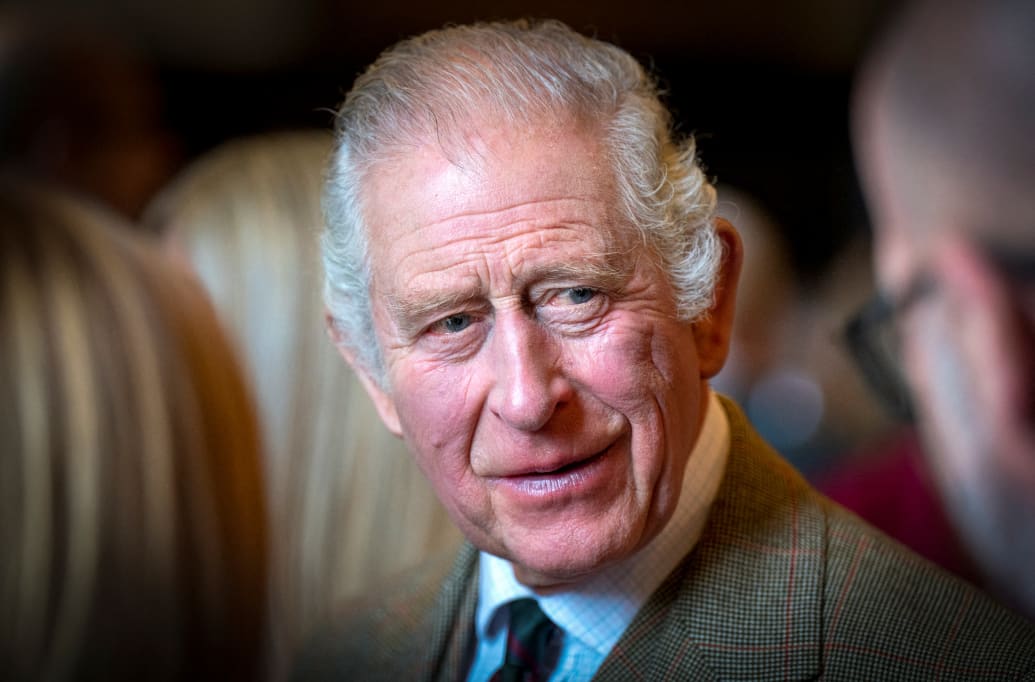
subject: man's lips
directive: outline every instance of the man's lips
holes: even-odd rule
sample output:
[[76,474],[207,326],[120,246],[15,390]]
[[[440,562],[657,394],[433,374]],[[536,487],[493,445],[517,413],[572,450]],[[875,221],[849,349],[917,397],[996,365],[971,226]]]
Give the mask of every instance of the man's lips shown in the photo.
[[551,501],[566,504],[607,486],[617,473],[614,469],[616,445],[620,440],[599,451],[579,459],[566,458],[566,460],[545,465],[539,464],[511,471],[506,475],[495,477],[492,482],[503,497],[520,506],[530,504],[538,511],[543,511],[547,503]]
[[540,463],[521,469],[505,473],[495,478],[501,479],[541,478],[552,476],[561,476],[590,465],[601,459],[615,443],[611,443],[605,448],[587,456],[573,459],[557,460],[551,463]]
[[517,481],[525,479],[538,479],[549,478],[553,476],[563,476],[595,464],[614,448],[616,444],[621,438],[610,443],[602,449],[580,456],[561,455],[552,457],[537,457],[537,461],[518,466],[489,477],[501,481]]

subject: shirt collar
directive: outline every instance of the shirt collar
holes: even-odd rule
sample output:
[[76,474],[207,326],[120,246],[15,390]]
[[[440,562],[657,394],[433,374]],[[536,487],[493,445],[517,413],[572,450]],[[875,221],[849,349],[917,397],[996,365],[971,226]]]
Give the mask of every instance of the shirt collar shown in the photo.
[[672,517],[653,540],[636,553],[562,592],[539,596],[515,579],[511,562],[484,552],[479,553],[479,593],[476,617],[477,634],[480,639],[506,622],[500,615],[500,607],[518,598],[533,597],[548,616],[569,635],[606,656],[653,592],[698,541],[723,476],[729,451],[730,429],[728,419],[715,394],[708,390],[708,403],[699,436],[686,466],[680,497]]

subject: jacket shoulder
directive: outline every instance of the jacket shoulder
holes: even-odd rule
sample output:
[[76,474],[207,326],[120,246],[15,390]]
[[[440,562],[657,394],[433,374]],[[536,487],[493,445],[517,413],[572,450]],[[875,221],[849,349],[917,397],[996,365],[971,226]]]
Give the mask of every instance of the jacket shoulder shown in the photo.
[[946,679],[1017,679],[1025,673],[1035,674],[1035,625],[1016,614],[970,584],[936,566],[857,518],[854,514],[823,498],[822,504],[828,519],[828,544],[824,603],[824,643],[828,671],[845,664],[844,673],[851,673],[861,658],[881,661],[903,676],[938,673]]
[[[762,666],[765,650],[775,654],[766,664],[779,665],[784,674],[818,674],[837,679],[1012,679],[1035,674],[1035,626],[976,588],[924,559],[815,490],[759,438],[735,405],[725,402],[731,425],[731,453],[725,481],[692,576],[709,582],[712,592],[724,585],[727,597],[710,612],[708,645],[716,651],[740,638],[735,655],[722,660],[729,675],[743,670],[744,658],[752,655]],[[751,615],[738,626],[728,625],[731,593],[749,595],[736,604],[736,612]]]

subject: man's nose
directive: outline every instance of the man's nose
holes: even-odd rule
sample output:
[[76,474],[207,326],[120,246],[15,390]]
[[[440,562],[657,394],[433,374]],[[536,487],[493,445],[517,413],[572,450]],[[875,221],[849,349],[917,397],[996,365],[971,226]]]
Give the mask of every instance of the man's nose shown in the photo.
[[561,366],[559,342],[536,321],[523,312],[510,311],[506,314],[497,315],[490,344],[494,377],[494,383],[488,398],[488,405],[492,412],[507,424],[517,429],[532,432],[542,429],[561,406],[571,399],[573,389]]

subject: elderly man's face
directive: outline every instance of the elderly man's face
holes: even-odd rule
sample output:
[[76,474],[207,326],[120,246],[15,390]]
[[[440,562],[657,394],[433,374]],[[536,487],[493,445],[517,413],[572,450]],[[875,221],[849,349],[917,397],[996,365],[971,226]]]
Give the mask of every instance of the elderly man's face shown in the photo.
[[[572,127],[554,126],[526,130],[483,127],[466,153],[444,155],[437,143],[421,146],[378,168],[368,183],[367,199],[376,332],[383,348],[388,383],[383,390],[366,381],[388,427],[404,437],[457,524],[478,547],[514,561],[518,578],[529,585],[547,586],[573,580],[627,556],[649,541],[671,516],[703,414],[705,379],[719,369],[724,358],[731,304],[717,307],[706,323],[677,322],[672,289],[654,261],[620,216],[610,167],[595,136]],[[731,227],[720,228],[736,257],[730,259],[734,273],[740,252]]]

